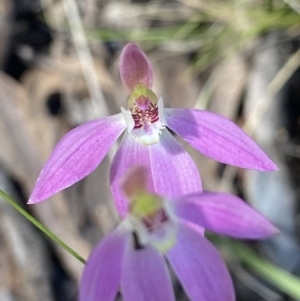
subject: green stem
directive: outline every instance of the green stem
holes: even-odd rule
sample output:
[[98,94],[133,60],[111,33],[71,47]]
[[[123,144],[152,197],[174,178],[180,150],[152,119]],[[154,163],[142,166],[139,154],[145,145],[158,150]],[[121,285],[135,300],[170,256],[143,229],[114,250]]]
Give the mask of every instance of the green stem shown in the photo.
[[12,206],[22,215],[38,228],[50,238],[72,255],[84,264],[86,264],[86,260],[81,257],[80,255],[67,245],[48,229],[32,216],[25,210],[14,200],[3,191],[0,188],[0,196]]
[[274,265],[266,260],[263,259],[258,256],[249,248],[241,243],[231,242],[230,244],[230,248],[242,263],[246,264],[253,272],[267,280],[281,290],[286,293],[290,296],[297,300],[300,300],[300,279],[281,268]]

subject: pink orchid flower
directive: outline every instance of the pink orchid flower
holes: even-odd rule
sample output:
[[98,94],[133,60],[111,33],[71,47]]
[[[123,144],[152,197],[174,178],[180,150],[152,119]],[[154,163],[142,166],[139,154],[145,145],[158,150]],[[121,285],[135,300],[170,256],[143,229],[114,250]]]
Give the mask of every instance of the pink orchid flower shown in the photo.
[[150,61],[140,48],[134,44],[128,44],[122,51],[120,61],[120,73],[124,86],[129,90],[128,110],[122,109],[122,113],[86,123],[73,129],[62,138],[46,163],[40,174],[28,203],[37,203],[45,199],[80,180],[92,172],[100,163],[121,134],[126,130],[121,144],[113,160],[110,175],[110,183],[118,211],[122,216],[126,214],[127,206],[123,192],[119,188],[118,181],[131,166],[141,164],[146,165],[151,178],[151,191],[160,194],[172,197],[201,190],[201,181],[197,168],[189,155],[177,142],[168,129],[170,129],[180,136],[201,153],[220,162],[241,167],[265,171],[275,170],[276,166],[258,146],[238,127],[226,118],[207,111],[191,109],[164,109],[162,98],[158,99],[152,90],[153,73]]
[[147,192],[146,174],[144,169],[138,167],[131,172],[122,185],[124,193],[130,200],[129,209],[125,218],[115,230],[104,238],[96,247],[89,258],[80,283],[80,301],[114,301],[120,287],[124,301],[138,300],[175,301],[170,277],[164,257],[170,264],[185,292],[191,301],[235,301],[233,285],[229,273],[218,252],[214,247],[203,235],[203,227],[211,231],[238,238],[257,239],[262,239],[279,232],[270,222],[240,199],[231,195],[219,193],[196,193],[184,196],[170,201],[152,193]]

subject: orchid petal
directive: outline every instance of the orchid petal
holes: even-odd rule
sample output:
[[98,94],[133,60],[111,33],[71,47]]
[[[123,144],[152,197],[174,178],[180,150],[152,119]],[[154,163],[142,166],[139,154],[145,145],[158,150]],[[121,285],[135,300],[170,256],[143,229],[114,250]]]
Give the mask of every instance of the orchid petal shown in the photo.
[[194,301],[202,300],[209,301],[232,301],[235,299],[233,285],[228,271],[220,256],[214,246],[207,240],[196,232],[186,226],[180,225],[177,236],[177,242],[175,246],[166,253],[166,255],[171,265],[189,298]]
[[183,109],[165,109],[165,115],[167,122],[167,126],[175,132],[185,140],[192,146],[206,156],[214,159],[220,162],[244,168],[248,168],[257,170],[268,171],[277,170],[276,166],[256,144],[256,143],[231,121],[219,115],[207,111]]
[[120,57],[120,61],[119,65],[120,69],[120,75],[124,86],[130,91],[135,88],[139,83],[150,89],[152,87],[153,77],[153,72],[152,68],[151,63],[148,58],[145,54],[137,45],[131,43],[126,45],[123,49]]
[[150,146],[150,156],[154,185],[156,193],[169,197],[176,197],[184,194],[201,191],[202,188],[199,173],[194,162],[190,156],[178,143],[168,130],[164,129],[161,134],[159,143]]
[[130,242],[130,232],[126,233],[116,230],[102,240],[94,250],[91,255],[84,270],[80,284],[79,294],[80,296],[79,301],[98,301],[100,300],[111,301],[115,300],[121,281],[121,273],[123,257],[126,247]]
[[121,187],[124,193],[127,197],[129,199],[131,199],[137,195],[138,193],[147,191],[147,187],[148,181],[146,170],[141,166],[136,166],[129,171],[124,178],[122,184],[121,182]]
[[170,278],[165,261],[160,253],[152,247],[148,246],[144,248],[136,250],[129,248],[128,249],[124,257],[122,278],[121,283],[122,293],[124,297],[124,301],[131,301],[135,300],[142,301],[175,301],[175,299]]
[[149,192],[154,192],[151,174],[152,174],[151,168],[149,151],[149,147],[145,146],[141,143],[135,139],[133,135],[126,133],[125,134],[122,141],[120,146],[113,159],[111,168],[110,173],[110,181],[111,189],[114,199],[116,207],[120,215],[123,216],[127,213],[128,202],[126,196],[123,191],[121,187],[121,182],[122,178],[126,175],[131,168],[137,165],[143,166],[146,170],[148,175],[148,187]]
[[252,208],[242,200],[235,196],[223,193],[205,193],[201,194],[196,194],[187,196],[180,200],[177,200],[172,203],[176,215],[181,218],[201,226],[208,230],[224,235],[232,236],[237,238],[258,239],[262,239],[272,235],[278,233],[278,229],[269,222],[263,215]]
[[125,135],[121,144],[113,160],[111,169],[110,180],[111,187],[117,209],[122,217],[127,211],[128,202],[125,195],[121,188],[120,178],[121,180],[129,169],[136,165],[140,165],[144,167],[149,175],[148,188],[149,192],[152,192],[169,197],[177,197],[183,194],[201,191],[201,180],[197,169],[193,161],[189,155],[178,143],[167,130],[163,130],[160,139],[159,143],[150,145],[143,145],[140,141],[136,140],[133,134],[129,134]]
[[45,199],[80,180],[92,172],[99,164],[107,153],[112,145],[126,128],[126,124],[122,114],[119,114],[105,118],[85,123],[75,128],[69,132],[63,137],[55,148],[40,174],[28,203],[37,203]]

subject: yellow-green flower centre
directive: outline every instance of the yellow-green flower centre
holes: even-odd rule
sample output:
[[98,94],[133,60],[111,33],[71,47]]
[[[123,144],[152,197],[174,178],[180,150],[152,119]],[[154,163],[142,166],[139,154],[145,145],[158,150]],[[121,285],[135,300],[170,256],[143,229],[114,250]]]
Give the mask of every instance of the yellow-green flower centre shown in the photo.
[[128,107],[132,115],[134,122],[134,129],[144,128],[146,132],[147,132],[152,124],[159,120],[157,101],[157,98],[153,91],[149,89],[142,85],[137,85],[130,95],[128,99]]
[[130,204],[130,210],[129,208],[130,213],[140,219],[155,214],[158,210],[162,208],[163,203],[161,198],[155,195],[151,194],[147,192],[141,191],[142,192],[137,192],[132,198]]
[[135,225],[137,226],[136,239],[141,246],[145,243],[150,243],[161,252],[165,252],[171,248],[175,243],[177,228],[175,224],[164,207],[164,200],[158,196],[144,191],[138,191],[131,199],[129,210]]

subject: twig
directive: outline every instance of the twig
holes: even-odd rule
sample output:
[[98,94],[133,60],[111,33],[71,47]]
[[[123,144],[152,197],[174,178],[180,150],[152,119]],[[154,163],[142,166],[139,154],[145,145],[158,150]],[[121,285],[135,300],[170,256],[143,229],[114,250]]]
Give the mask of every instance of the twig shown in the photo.
[[300,4],[299,0],[284,0],[284,2],[286,2],[293,10],[299,14],[300,14]]
[[85,78],[89,91],[91,97],[91,101],[94,108],[95,117],[106,116],[108,115],[108,111],[106,106],[104,97],[101,89],[99,85],[98,78],[94,65],[93,59],[90,51],[82,24],[77,4],[75,0],[62,0],[64,7],[65,13],[68,20],[70,26],[70,30],[74,41],[75,46],[82,68],[83,74]]
[[244,131],[246,131],[249,135],[253,135],[254,131],[256,128],[260,119],[269,106],[271,102],[274,97],[282,88],[287,81],[294,73],[298,68],[300,64],[300,49],[295,53],[293,54],[279,71],[268,86],[266,90],[265,94],[257,103],[246,121],[243,126]]

